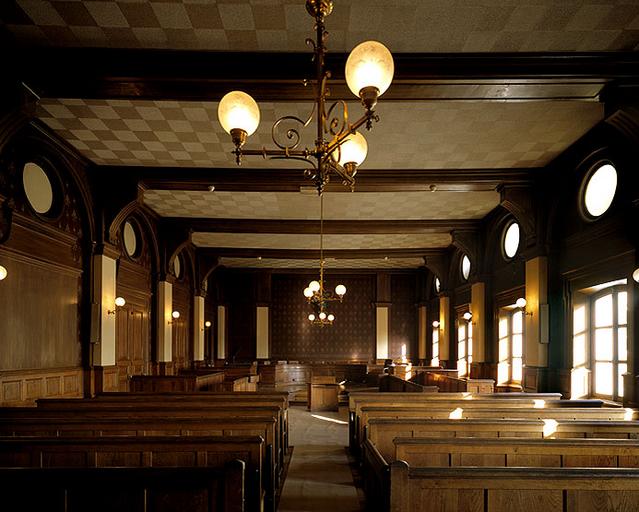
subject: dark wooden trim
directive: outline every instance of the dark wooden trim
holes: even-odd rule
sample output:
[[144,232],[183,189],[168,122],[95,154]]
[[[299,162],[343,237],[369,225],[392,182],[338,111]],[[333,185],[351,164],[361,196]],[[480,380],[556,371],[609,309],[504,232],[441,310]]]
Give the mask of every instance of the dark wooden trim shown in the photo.
[[[271,259],[319,259],[319,250],[295,250],[273,249],[233,248],[198,248],[205,255],[210,255],[220,257],[253,258],[261,257]],[[390,258],[421,258],[428,255],[436,255],[445,249],[422,248],[424,249],[376,249],[354,250],[350,249],[344,250],[324,250],[324,257],[328,259],[332,258],[339,259],[382,259],[386,256]]]
[[[302,80],[314,75],[310,53],[253,52],[247,53],[137,49],[83,48],[24,48],[8,54],[9,62],[6,67],[43,97],[116,98],[166,100],[216,100],[231,89],[242,88],[262,101],[296,101],[313,99],[313,89],[302,85]],[[551,53],[419,53],[395,54],[395,77],[393,86],[384,96],[385,101],[432,99],[515,100],[545,100],[552,99],[595,100],[604,85],[613,79],[636,79],[639,75],[639,57],[635,52]],[[344,81],[345,53],[330,53],[327,57],[327,64],[332,73],[331,97],[337,99],[353,99]]]

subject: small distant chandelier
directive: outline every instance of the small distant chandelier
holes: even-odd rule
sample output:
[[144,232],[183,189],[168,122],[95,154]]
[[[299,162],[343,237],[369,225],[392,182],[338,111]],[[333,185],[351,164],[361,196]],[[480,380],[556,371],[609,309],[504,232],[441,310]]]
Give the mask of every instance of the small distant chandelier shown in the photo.
[[320,274],[319,281],[315,280],[311,281],[305,289],[303,293],[313,310],[308,316],[308,320],[313,324],[322,327],[326,325],[332,325],[335,318],[334,314],[327,311],[327,303],[334,301],[338,301],[341,303],[346,292],[346,287],[342,284],[338,284],[335,288],[335,292],[325,289],[324,284],[324,269],[323,246],[323,194],[320,197]]
[[[363,116],[354,123],[349,123],[347,103],[342,100],[335,101],[327,108],[327,98],[330,94],[328,82],[331,75],[325,66],[326,47],[325,42],[328,34],[325,30],[324,20],[333,10],[333,0],[306,0],[306,10],[315,19],[316,41],[308,37],[305,42],[313,48],[316,67],[315,92],[315,103],[309,117],[305,120],[292,116],[284,116],[275,121],[271,128],[271,137],[276,148],[243,149],[248,137],[256,131],[260,120],[260,110],[254,99],[243,91],[233,91],[226,94],[221,100],[218,107],[218,118],[224,130],[231,135],[235,148],[236,164],[241,165],[243,156],[260,156],[271,159],[299,160],[313,166],[304,171],[305,178],[313,180],[320,196],[332,173],[336,173],[344,185],[354,189],[356,171],[367,156],[367,141],[357,130],[365,124],[368,131],[379,118],[374,109],[378,99],[390,86],[394,72],[394,63],[390,51],[382,44],[376,41],[366,41],[355,47],[348,57],[345,68],[346,81],[351,91],[360,99],[365,111]],[[301,141],[300,131],[310,125],[316,119],[317,131],[314,147],[301,149],[299,145]],[[280,126],[285,133],[287,140],[278,140]],[[296,128],[281,127],[282,123],[302,125]]]

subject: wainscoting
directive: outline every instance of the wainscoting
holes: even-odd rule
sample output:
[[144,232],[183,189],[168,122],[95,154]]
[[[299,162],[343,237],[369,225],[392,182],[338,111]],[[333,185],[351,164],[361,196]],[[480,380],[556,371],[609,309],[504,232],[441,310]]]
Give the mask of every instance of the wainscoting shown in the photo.
[[6,406],[32,405],[39,398],[81,397],[83,386],[83,370],[79,368],[58,368],[45,370],[28,370],[0,372],[0,405]]

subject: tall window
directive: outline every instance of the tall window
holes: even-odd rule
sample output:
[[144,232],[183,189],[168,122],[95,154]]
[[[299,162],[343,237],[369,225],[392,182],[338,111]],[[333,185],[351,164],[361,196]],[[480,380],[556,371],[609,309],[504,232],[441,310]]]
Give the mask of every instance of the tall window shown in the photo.
[[571,396],[575,398],[592,395],[619,400],[623,398],[623,375],[627,370],[627,292],[625,286],[610,286],[591,295],[575,304],[573,310],[573,363]]
[[498,375],[498,384],[506,384],[510,383],[517,384],[521,384],[523,362],[522,358],[523,342],[523,312],[518,308],[510,308],[501,309],[499,320],[499,352]]
[[472,362],[472,323],[460,317],[458,319],[458,359],[457,368],[459,377],[468,377],[470,372],[470,366]]
[[439,366],[439,322],[433,322],[432,337],[432,355],[431,366]]

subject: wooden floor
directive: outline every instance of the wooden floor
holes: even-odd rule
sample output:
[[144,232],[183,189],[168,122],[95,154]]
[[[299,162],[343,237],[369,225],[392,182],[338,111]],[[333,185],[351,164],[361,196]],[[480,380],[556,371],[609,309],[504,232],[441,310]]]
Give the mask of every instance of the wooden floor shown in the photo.
[[279,512],[307,511],[356,512],[363,510],[361,496],[354,484],[345,448],[348,442],[347,407],[342,407],[340,412],[325,412],[311,413],[303,406],[292,406],[289,411],[290,444],[295,446],[278,508]]

